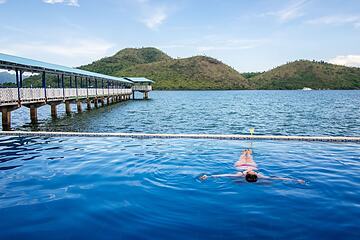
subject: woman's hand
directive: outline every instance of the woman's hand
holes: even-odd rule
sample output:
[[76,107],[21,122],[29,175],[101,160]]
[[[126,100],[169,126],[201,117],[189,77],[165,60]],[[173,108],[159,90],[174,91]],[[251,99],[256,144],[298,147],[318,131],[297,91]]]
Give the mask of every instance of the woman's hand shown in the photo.
[[303,180],[297,180],[297,182],[301,184],[305,184],[305,181]]
[[209,177],[205,174],[201,176],[198,178],[201,180],[205,180]]

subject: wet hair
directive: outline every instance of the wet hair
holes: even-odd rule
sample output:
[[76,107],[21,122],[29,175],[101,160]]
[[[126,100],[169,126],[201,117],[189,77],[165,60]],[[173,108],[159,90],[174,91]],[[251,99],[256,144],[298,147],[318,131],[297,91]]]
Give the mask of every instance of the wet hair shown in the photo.
[[256,174],[247,173],[245,177],[246,181],[249,182],[256,182],[258,178]]

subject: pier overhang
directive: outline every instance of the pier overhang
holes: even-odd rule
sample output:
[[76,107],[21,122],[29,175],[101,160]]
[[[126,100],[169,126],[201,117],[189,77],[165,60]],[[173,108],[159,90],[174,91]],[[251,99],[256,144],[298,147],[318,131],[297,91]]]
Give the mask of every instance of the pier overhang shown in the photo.
[[135,99],[135,90],[144,94],[144,99],[148,99],[149,97],[149,92],[152,91],[152,84],[155,82],[151,80],[143,77],[123,77],[126,79],[132,82],[133,82],[132,91],[133,89],[133,99]]
[[55,64],[40,61],[21,57],[0,53],[0,68],[2,69],[27,72],[36,73],[48,73],[58,75],[63,75],[75,77],[80,77],[93,79],[100,80],[121,82],[123,84],[129,87],[133,86],[133,82],[123,78],[115,77],[98,73],[88,71],[76,68],[73,68]]

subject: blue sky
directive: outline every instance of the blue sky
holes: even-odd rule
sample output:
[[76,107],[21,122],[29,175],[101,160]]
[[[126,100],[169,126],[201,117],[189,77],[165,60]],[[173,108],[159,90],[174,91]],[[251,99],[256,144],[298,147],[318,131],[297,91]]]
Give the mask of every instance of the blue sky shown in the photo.
[[122,48],[150,46],[157,47],[174,57],[187,57],[195,55],[205,55],[217,58],[241,72],[248,71],[263,71],[296,59],[325,60],[333,63],[360,67],[360,0],[354,0],[242,0],[76,0],[0,0],[0,52],[22,56],[70,66],[77,66],[91,62],[105,56],[110,56]]

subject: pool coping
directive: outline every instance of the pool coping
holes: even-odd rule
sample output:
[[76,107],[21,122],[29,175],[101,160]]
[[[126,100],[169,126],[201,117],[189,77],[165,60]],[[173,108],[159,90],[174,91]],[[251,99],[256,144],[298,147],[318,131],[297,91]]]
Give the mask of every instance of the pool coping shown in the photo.
[[0,131],[0,135],[13,136],[34,136],[61,137],[110,137],[133,138],[178,138],[201,139],[207,139],[230,140],[273,140],[296,141],[310,141],[333,142],[360,142],[360,137],[340,136],[293,136],[271,135],[249,135],[227,134],[170,134],[162,133],[158,134],[148,133],[122,133],[90,132],[50,132],[40,131],[36,132],[24,131]]

